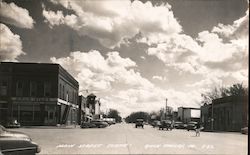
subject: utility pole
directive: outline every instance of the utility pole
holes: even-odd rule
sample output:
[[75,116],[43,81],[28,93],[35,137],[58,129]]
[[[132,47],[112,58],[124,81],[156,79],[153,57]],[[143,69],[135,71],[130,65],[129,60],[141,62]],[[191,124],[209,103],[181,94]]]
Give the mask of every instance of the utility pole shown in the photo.
[[166,112],[165,117],[167,120],[168,112],[168,108],[167,103],[168,99],[166,97]]

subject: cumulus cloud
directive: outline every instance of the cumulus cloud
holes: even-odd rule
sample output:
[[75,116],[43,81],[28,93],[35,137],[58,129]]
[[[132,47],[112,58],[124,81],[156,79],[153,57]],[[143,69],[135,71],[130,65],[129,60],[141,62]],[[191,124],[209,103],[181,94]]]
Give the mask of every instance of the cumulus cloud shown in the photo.
[[0,35],[1,33],[0,40],[0,44],[1,42],[0,49],[0,61],[17,61],[17,57],[21,55],[25,54],[22,50],[22,43],[20,39],[20,36],[16,34],[13,34],[9,28],[5,25],[0,23]]
[[106,59],[101,55],[99,51],[93,50],[86,53],[78,51],[76,52],[71,52],[69,57],[63,58],[58,58],[52,57],[51,60],[54,63],[58,63],[60,64],[76,77],[80,84],[81,89],[106,90],[110,90],[113,83],[120,84],[125,84],[129,86],[140,87],[152,87],[152,83],[147,80],[141,76],[139,72],[137,72],[132,68],[136,67],[136,63],[128,58],[121,58],[118,52],[109,52]]
[[105,109],[112,108],[118,109],[124,117],[133,111],[150,111],[153,109],[159,109],[165,106],[165,98],[169,98],[169,105],[170,105],[177,109],[178,106],[198,106],[200,101],[200,94],[195,91],[185,92],[176,91],[171,89],[167,90],[162,89],[156,86],[147,79],[142,76],[139,72],[135,70],[137,66],[135,62],[128,58],[124,58],[120,56],[118,52],[113,51],[107,53],[106,58],[102,56],[100,52],[95,50],[92,50],[88,52],[71,52],[69,56],[67,57],[58,58],[52,57],[51,60],[54,63],[59,63],[77,79],[80,85],[80,91],[88,89],[91,92],[96,92],[101,99],[102,105],[102,110],[105,111]]
[[167,78],[162,76],[153,76],[152,79],[154,79],[162,81],[167,81]]
[[[248,30],[249,16],[247,11],[245,16],[237,20],[231,25],[225,25],[219,24],[213,28],[211,32],[209,31],[203,31],[198,33],[198,37],[194,39],[187,35],[180,33],[171,36],[167,36],[162,33],[161,41],[155,40],[155,46],[149,47],[146,53],[149,55],[156,56],[160,60],[164,62],[167,68],[170,67],[175,69],[179,72],[189,73],[194,74],[199,74],[204,77],[207,78],[205,82],[200,81],[200,83],[208,83],[213,80],[208,78],[211,73],[216,73],[220,75],[224,74],[224,76],[220,76],[219,79],[226,78],[230,78],[236,81],[243,80],[241,81],[246,81],[247,77],[242,75],[237,71],[242,70],[248,70]],[[151,42],[148,43],[146,39],[142,38],[140,41],[145,43],[152,44]],[[202,86],[198,82],[197,85]],[[202,85],[205,87],[207,85]]]
[[13,3],[13,2],[9,4],[1,0],[0,3],[0,16],[2,21],[8,24],[10,24],[21,28],[25,28],[29,29],[33,28],[35,22],[29,14],[28,10],[27,10],[23,8],[19,7]]
[[[98,40],[102,44],[107,47],[114,48],[112,47],[118,46],[122,43],[124,43],[126,39],[133,37],[140,32],[143,36],[149,40],[159,39],[159,37],[155,38],[155,36],[159,36],[163,33],[168,35],[172,35],[178,33],[182,31],[182,27],[174,16],[174,15],[169,4],[163,4],[159,6],[153,6],[151,2],[143,3],[137,0],[133,1],[128,0],[116,1],[118,0],[93,1],[88,0],[86,1],[60,1],[53,0],[52,2],[55,4],[59,4],[63,6],[68,9],[75,11],[75,15],[69,15],[63,16],[61,11],[54,12],[52,11],[47,11],[44,7],[43,14],[47,22],[52,26],[63,24],[67,25],[71,27],[83,35],[87,35]],[[159,18],[159,16],[164,16],[164,18]],[[66,21],[67,17],[70,22]]]
[[248,37],[248,33],[249,17],[249,8],[246,12],[245,16],[242,17],[235,21],[234,21],[232,25],[226,25],[219,23],[218,26],[215,26],[212,31],[212,32],[217,33],[225,37],[230,38],[243,38]]

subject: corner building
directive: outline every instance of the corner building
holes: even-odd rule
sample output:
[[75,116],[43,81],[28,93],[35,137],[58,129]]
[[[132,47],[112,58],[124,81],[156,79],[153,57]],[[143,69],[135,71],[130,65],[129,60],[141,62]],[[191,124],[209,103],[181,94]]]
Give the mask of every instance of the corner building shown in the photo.
[[16,119],[23,125],[49,125],[66,124],[66,125],[74,123],[77,121],[78,107],[78,97],[79,85],[77,81],[64,69],[58,64],[40,63],[23,63],[5,62],[1,62],[0,65],[0,124],[6,124],[9,120]]

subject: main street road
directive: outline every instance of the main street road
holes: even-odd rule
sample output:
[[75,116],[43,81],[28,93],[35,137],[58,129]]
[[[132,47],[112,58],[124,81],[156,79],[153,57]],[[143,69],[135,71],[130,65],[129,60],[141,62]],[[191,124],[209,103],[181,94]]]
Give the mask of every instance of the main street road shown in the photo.
[[201,137],[195,137],[195,133],[192,131],[181,130],[163,131],[159,130],[148,125],[146,125],[144,129],[139,128],[135,128],[133,124],[128,124],[122,123],[99,129],[82,129],[78,127],[76,128],[63,129],[55,127],[44,127],[12,129],[14,130],[23,132],[31,136],[32,140],[38,143],[42,148],[41,154],[220,154],[247,155],[247,135],[243,135],[239,133],[219,133],[201,132]]

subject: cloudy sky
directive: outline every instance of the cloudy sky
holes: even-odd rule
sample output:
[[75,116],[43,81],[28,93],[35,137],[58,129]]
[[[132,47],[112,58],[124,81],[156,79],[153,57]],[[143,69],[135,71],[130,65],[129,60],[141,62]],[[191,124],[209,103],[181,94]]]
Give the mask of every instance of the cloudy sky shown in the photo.
[[249,4],[247,0],[156,0],[152,1],[142,0],[40,0],[34,1],[30,0],[0,0],[0,61],[41,62],[59,63],[79,81],[81,94],[87,95],[86,90],[93,92],[101,99],[103,112],[110,108],[115,108],[124,116],[135,111],[155,111],[165,106],[165,99],[168,98],[168,104],[175,109],[180,106],[197,107],[201,104],[201,94],[216,86],[228,86],[234,83],[248,84],[248,44]]

